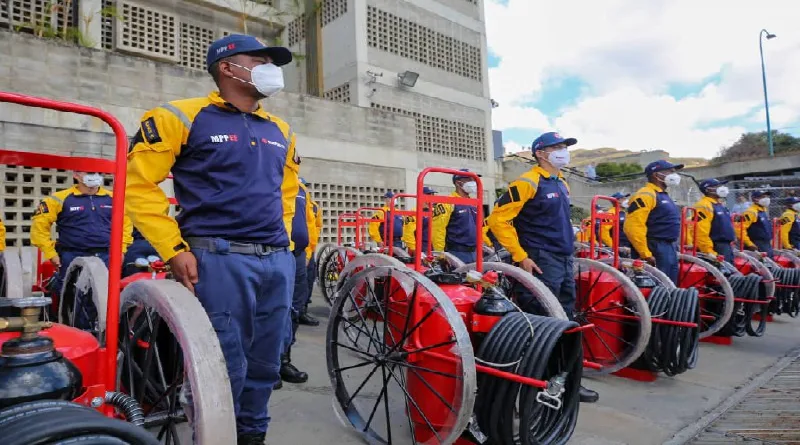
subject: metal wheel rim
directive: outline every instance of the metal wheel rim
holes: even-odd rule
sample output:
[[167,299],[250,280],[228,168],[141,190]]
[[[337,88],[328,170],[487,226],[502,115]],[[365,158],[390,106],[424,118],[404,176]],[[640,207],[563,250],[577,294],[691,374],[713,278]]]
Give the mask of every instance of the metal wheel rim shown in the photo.
[[[26,294],[26,290],[24,286],[22,266],[20,260],[20,253],[17,247],[8,247],[4,252],[0,252],[0,297],[11,298],[23,298]],[[28,293],[32,290],[27,289]]]
[[[58,304],[58,322],[89,332],[100,342],[101,346],[105,345],[105,338],[108,290],[108,270],[102,260],[96,257],[78,257],[72,261],[64,276]],[[93,326],[78,326],[77,319],[78,312],[82,312],[83,317]],[[80,307],[76,307],[76,300],[80,297]]]
[[[696,257],[683,254],[678,254],[679,261],[684,261],[691,264],[690,269],[696,265],[702,267],[718,281],[721,291],[721,295],[724,299],[723,310],[721,314],[713,314],[718,317],[712,324],[703,329],[704,325],[701,319],[700,334],[700,339],[706,338],[715,334],[725,327],[733,315],[735,304],[733,290],[728,280],[720,270],[708,262]],[[690,283],[685,287],[697,287],[695,283]],[[707,312],[701,305],[701,316],[704,310]]]

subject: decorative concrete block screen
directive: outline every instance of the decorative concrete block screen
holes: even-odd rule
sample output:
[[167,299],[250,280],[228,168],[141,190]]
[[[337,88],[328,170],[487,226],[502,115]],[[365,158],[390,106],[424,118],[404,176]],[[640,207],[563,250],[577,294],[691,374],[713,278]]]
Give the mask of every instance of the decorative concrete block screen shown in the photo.
[[[313,199],[322,207],[324,224],[320,239],[320,243],[330,242],[337,243],[337,234],[338,216],[344,212],[353,212],[362,207],[381,207],[383,203],[383,195],[390,190],[396,193],[402,193],[402,190],[368,186],[359,186],[324,183],[310,183],[309,188]],[[348,228],[343,231],[343,242],[352,244],[355,240],[355,229]]]
[[60,170],[0,165],[0,177],[2,181],[2,201],[0,201],[0,213],[7,230],[6,241],[8,246],[29,246],[30,221],[36,207],[42,198],[62,189],[70,187],[73,183],[72,172]]
[[458,40],[435,30],[379,9],[373,6],[367,6],[367,41],[369,46],[384,51],[417,61],[439,69],[478,81],[482,81],[481,53],[480,48]]
[[[323,27],[347,13],[348,9],[348,0],[325,0],[322,6],[322,25]],[[287,24],[287,41],[289,47],[299,43],[305,39],[305,28],[306,14],[304,12]]]
[[64,19],[66,18],[67,23],[66,27],[75,27],[75,22],[77,5],[76,1],[72,3],[70,11],[66,11],[61,8],[53,10],[53,0],[0,0],[0,25],[10,26],[22,30],[59,30],[64,29]]
[[449,157],[478,160],[486,160],[486,138],[484,128],[442,118],[427,115],[395,107],[372,103],[371,107],[381,110],[396,113],[415,118],[417,131],[417,150]]
[[350,83],[345,83],[329,90],[324,93],[324,98],[333,101],[347,103],[351,103],[350,88]]

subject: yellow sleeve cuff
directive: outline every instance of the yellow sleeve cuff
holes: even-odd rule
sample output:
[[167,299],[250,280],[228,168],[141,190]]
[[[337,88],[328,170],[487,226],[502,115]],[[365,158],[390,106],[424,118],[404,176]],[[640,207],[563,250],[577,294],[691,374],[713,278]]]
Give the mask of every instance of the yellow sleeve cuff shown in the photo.
[[[154,248],[162,259],[164,262],[168,261],[174,257],[179,253],[190,250],[188,244],[182,239],[180,235],[177,235],[167,240],[153,245]],[[177,249],[178,246],[182,246],[182,249]]]

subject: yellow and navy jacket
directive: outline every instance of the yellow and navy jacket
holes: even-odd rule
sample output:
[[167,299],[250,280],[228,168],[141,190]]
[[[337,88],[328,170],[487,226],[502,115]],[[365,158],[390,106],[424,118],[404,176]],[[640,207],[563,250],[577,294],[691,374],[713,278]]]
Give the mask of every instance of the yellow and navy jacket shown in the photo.
[[729,210],[715,198],[707,196],[703,196],[694,206],[697,213],[697,221],[693,236],[689,238],[698,251],[704,253],[714,255],[718,254],[714,248],[714,243],[730,243],[736,240],[734,229]]
[[[475,249],[477,238],[476,234],[477,226],[477,209],[475,206],[446,204],[436,204],[434,207],[434,249],[438,251],[451,250],[456,250]],[[450,196],[455,197],[461,196],[456,192],[452,192]]]
[[310,238],[310,242],[307,248],[307,259],[311,259],[313,256],[319,241],[322,232],[323,224],[323,215],[321,207],[318,203],[311,198],[310,194],[307,194],[307,199],[309,199],[313,213],[313,224],[309,226]]
[[294,252],[302,252],[307,254],[306,249],[310,246],[312,233],[314,233],[316,226],[315,215],[314,210],[305,185],[298,183],[299,186],[295,201],[295,212],[292,220],[291,239],[294,244]]
[[787,209],[783,214],[780,220],[780,232],[781,248],[786,249],[795,249],[800,248],[800,222],[798,222],[798,213],[792,209]]
[[[49,260],[57,255],[57,250],[84,252],[95,250],[109,249],[110,241],[113,195],[111,191],[101,187],[95,195],[87,195],[80,192],[77,185],[45,197],[39,204],[32,217],[30,236],[31,244],[40,249],[44,258]],[[132,235],[133,227],[129,218],[125,215],[123,230],[123,254],[133,241]],[[53,240],[51,236],[51,226],[55,222],[58,241]]]
[[513,262],[520,262],[528,257],[527,250],[538,249],[564,255],[572,255],[574,246],[574,235],[570,218],[569,188],[563,175],[554,176],[539,166],[536,166],[508,185],[508,190],[498,199],[488,220],[489,228],[499,243],[511,254]]
[[[441,221],[445,211],[444,205],[440,203],[438,204],[433,204],[433,213],[432,211],[433,224],[432,229],[429,222],[430,216],[423,216],[422,240],[423,252],[426,251],[430,242],[431,232],[433,230],[433,244],[431,247],[433,251],[441,251],[444,249],[446,224]],[[403,233],[402,240],[411,252],[416,249],[416,216],[406,216],[403,221]]]
[[500,246],[496,238],[489,228],[488,221],[488,217],[484,219],[483,226],[482,231],[483,229],[483,240],[484,244],[490,247],[494,247],[496,245]]
[[[128,155],[126,210],[137,227],[165,261],[189,249],[184,237],[218,237],[232,241],[293,248],[291,241],[292,220],[295,212],[295,198],[298,192],[300,159],[296,151],[296,137],[286,122],[267,112],[260,106],[253,112],[242,112],[224,100],[217,91],[206,97],[172,101],[146,112],[134,137]],[[176,220],[164,214],[169,205],[168,198],[158,184],[172,172],[175,196],[182,209]]]
[[772,226],[767,209],[757,204],[753,204],[744,212],[740,215],[741,231],[742,240],[747,247],[757,247],[754,242],[770,242],[772,239]]
[[[403,237],[403,232],[404,218],[399,215],[392,216],[387,206],[383,206],[382,209],[375,212],[372,218],[374,221],[369,223],[368,230],[371,238],[378,243],[382,243],[385,229],[384,219],[392,220],[394,225],[393,230],[393,236],[395,241],[400,241]],[[385,219],[385,215],[388,215]]]
[[[609,208],[603,216],[600,228],[600,239],[605,246],[612,247],[613,243],[613,219],[616,214],[616,207]],[[621,209],[619,215],[619,247],[623,247],[630,248],[631,246],[630,242],[625,234],[623,228],[627,217],[627,213],[625,209]]]
[[664,190],[652,183],[648,183],[631,197],[623,230],[631,245],[642,258],[652,257],[653,255],[648,246],[648,240],[671,242],[677,241],[680,235],[681,220],[679,209],[670,196]]
[[6,247],[6,229],[2,220],[1,218],[0,221],[0,252],[4,251]]

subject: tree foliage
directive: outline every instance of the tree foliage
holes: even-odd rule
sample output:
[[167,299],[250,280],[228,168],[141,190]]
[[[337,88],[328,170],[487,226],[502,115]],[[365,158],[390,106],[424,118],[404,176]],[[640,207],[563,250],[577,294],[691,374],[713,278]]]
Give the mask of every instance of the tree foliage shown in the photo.
[[604,162],[597,165],[595,169],[598,180],[610,179],[619,176],[641,173],[643,169],[639,164],[633,163],[624,163]]
[[585,209],[577,206],[570,206],[570,218],[571,222],[575,225],[579,225],[583,219],[587,218],[591,216],[589,212]]
[[[730,146],[721,149],[716,157],[712,159],[712,163],[717,163],[734,161],[748,159],[768,157],[769,153],[767,131],[742,134],[740,138]],[[800,151],[800,139],[788,134],[772,130],[773,146],[775,154],[789,153]]]

